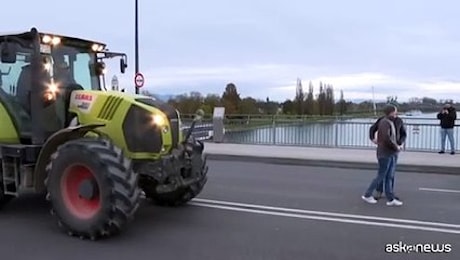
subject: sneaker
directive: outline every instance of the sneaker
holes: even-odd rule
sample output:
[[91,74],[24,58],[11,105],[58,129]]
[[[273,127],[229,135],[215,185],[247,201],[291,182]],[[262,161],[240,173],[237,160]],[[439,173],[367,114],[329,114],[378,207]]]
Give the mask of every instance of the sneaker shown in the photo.
[[373,204],[377,203],[377,199],[376,201],[375,198],[371,196],[367,197],[363,195],[361,198],[366,202],[372,204]]
[[440,151],[437,153],[442,154],[446,153],[444,152],[446,151]]
[[453,151],[449,154],[454,155],[455,155],[455,152]]
[[398,200],[396,198],[391,201],[389,201],[385,204],[388,206],[399,206],[403,205],[403,202]]

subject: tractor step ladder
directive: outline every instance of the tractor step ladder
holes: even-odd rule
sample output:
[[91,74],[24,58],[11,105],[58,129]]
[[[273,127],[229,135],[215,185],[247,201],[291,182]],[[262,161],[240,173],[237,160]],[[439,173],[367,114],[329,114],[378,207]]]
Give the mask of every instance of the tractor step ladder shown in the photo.
[[3,157],[2,162],[2,168],[3,186],[4,194],[7,195],[18,196],[19,182],[19,159],[21,158],[7,157]]
[[3,190],[5,195],[9,195],[17,197],[20,194],[18,194],[20,182],[20,174],[22,154],[22,149],[12,146],[10,147],[2,147],[2,170]]

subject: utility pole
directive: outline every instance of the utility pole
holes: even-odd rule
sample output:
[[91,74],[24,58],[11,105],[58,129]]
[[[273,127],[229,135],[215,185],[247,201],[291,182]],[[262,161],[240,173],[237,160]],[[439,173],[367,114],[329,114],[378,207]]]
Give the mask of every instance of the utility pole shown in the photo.
[[[138,72],[139,74],[139,49],[138,30],[138,0],[135,0],[135,74],[136,76]],[[138,94],[139,94],[139,88],[135,86],[135,93]]]

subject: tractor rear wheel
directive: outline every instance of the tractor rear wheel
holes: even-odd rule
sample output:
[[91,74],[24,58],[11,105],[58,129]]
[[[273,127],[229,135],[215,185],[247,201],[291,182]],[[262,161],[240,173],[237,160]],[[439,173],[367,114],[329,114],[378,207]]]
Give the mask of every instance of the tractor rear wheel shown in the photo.
[[52,208],[51,212],[57,219],[59,226],[70,235],[79,237],[83,239],[89,238],[93,240],[114,235],[120,232],[133,217],[139,205],[141,191],[138,186],[138,176],[132,169],[131,162],[125,158],[121,150],[105,139],[85,138],[70,141],[60,146],[52,156],[48,168],[48,177],[46,181],[48,192],[47,198],[51,201]]

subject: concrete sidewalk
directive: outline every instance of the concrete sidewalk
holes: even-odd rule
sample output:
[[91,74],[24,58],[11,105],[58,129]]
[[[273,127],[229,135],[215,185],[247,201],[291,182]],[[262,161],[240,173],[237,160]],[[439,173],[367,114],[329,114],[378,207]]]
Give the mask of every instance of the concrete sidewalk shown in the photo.
[[[220,160],[228,160],[249,161],[282,164],[337,167],[344,168],[377,169],[377,163],[376,154],[374,149],[353,149],[331,148],[300,147],[284,146],[260,145],[254,145],[217,143],[205,142],[205,151],[209,159]],[[421,152],[400,152],[397,171],[404,171],[449,174],[460,174],[460,155],[456,155]]]

